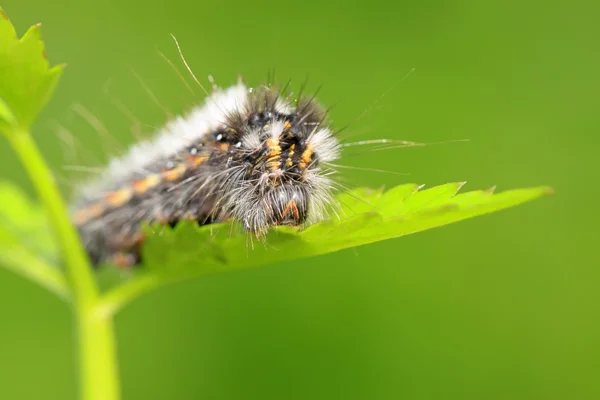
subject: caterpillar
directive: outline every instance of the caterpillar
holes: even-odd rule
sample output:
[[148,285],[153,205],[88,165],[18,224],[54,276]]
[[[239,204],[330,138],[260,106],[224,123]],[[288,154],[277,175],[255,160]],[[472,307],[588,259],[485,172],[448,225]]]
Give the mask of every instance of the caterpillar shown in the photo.
[[141,228],[144,223],[157,223],[173,226],[183,220],[192,220],[204,225],[231,219],[241,222],[248,232],[259,237],[264,235],[270,227],[280,225],[301,226],[321,221],[334,203],[332,192],[334,187],[331,176],[335,171],[326,164],[339,158],[341,146],[327,120],[327,113],[314,97],[301,94],[294,97],[285,94],[286,90],[269,84],[253,88],[240,81],[227,89],[216,88],[206,98],[203,106],[194,108],[188,114],[174,118],[158,131],[154,138],[134,145],[123,157],[113,159],[101,175],[78,187],[72,207],[72,219],[78,230],[92,263],[98,265],[107,263],[128,268],[140,263],[144,237]]

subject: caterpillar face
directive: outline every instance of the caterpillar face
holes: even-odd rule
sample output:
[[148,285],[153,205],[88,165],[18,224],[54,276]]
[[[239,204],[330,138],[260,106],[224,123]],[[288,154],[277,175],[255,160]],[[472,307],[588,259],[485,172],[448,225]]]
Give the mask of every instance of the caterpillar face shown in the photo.
[[168,123],[155,139],[133,147],[125,157],[113,161],[103,176],[80,190],[80,199],[73,208],[73,217],[94,264],[107,261],[124,265],[139,263],[143,240],[140,229],[142,222],[176,224],[185,218],[205,224],[233,219],[239,221],[251,233],[260,237],[272,226],[282,225],[301,226],[322,220],[332,202],[332,182],[328,176],[331,172],[324,164],[339,157],[339,145],[325,120],[325,112],[311,99],[284,99],[277,90],[266,86],[252,91],[240,83],[225,91],[217,91],[207,99],[206,105]]
[[[273,110],[251,114],[248,119],[242,119],[242,124],[235,133],[241,133],[240,152],[246,153],[241,161],[242,173],[234,173],[229,184],[232,188],[227,190],[230,194],[227,198],[225,210],[231,208],[231,213],[237,220],[242,221],[247,230],[259,234],[264,233],[269,226],[282,225],[301,226],[314,215],[318,220],[330,200],[320,169],[320,156],[315,150],[315,144],[318,148],[325,138],[329,141],[333,151],[337,151],[337,145],[328,129],[321,127],[316,118],[320,115],[313,108],[314,116],[293,112],[288,114],[280,113]],[[327,159],[331,159],[331,152],[324,154]]]

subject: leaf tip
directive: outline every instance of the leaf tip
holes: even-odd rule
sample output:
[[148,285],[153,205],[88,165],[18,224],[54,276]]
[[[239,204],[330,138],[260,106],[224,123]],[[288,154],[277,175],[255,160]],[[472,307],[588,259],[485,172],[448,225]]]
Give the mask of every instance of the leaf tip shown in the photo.
[[22,37],[21,36],[20,42],[25,42],[33,38],[33,40],[41,40],[41,23],[37,23],[37,24],[30,26],[29,28]]
[[33,34],[37,37],[35,38],[39,38],[41,34],[41,30],[42,24],[40,23],[38,23],[31,26],[24,36],[25,37],[29,34]]
[[48,72],[51,74],[58,73],[58,74],[62,74],[62,73],[67,66],[66,62],[61,64],[58,64],[54,66],[51,67]]

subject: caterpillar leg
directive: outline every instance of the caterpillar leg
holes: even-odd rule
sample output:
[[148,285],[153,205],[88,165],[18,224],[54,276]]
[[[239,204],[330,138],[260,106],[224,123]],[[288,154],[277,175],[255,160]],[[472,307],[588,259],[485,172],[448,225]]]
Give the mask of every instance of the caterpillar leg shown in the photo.
[[120,268],[127,269],[131,268],[139,262],[139,254],[121,252],[118,252],[113,254],[108,258],[107,262]]
[[121,268],[129,268],[139,263],[141,258],[140,249],[141,249],[141,245],[145,239],[144,233],[139,231],[132,234],[132,235],[110,238],[108,242],[108,246],[110,250],[110,253],[107,258],[107,262]]

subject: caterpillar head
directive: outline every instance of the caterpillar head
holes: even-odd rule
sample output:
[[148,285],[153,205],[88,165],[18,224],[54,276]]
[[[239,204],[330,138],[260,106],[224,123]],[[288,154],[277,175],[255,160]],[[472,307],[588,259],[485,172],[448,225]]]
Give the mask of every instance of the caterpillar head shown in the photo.
[[266,232],[269,227],[281,225],[298,226],[324,219],[328,206],[332,204],[332,183],[328,176],[332,171],[324,164],[339,157],[339,144],[329,128],[324,122],[324,112],[312,101],[299,101],[295,107],[285,102],[270,89],[266,88],[249,99],[249,108],[244,115],[237,116],[230,125],[241,139],[238,143],[241,161],[228,178],[230,187],[227,208],[235,219],[242,222],[247,230],[260,235]]

